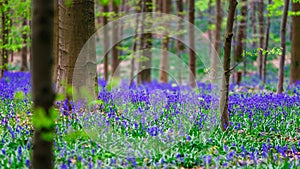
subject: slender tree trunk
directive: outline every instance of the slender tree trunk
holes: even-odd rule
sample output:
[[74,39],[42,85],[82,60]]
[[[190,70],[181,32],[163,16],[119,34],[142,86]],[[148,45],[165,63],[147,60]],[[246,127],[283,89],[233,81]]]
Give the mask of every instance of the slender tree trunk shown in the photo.
[[[159,76],[160,82],[164,82],[164,83],[168,82],[168,51],[169,39],[168,34],[165,34],[162,40],[162,56],[160,64],[160,72]],[[167,14],[170,14],[172,10],[172,6],[169,4],[172,4],[172,0],[164,0],[163,3],[163,12]],[[165,25],[165,29],[168,29],[170,25]]]
[[190,0],[189,3],[189,21],[190,23],[188,31],[189,35],[189,69],[190,67],[189,80],[190,84],[192,87],[196,87],[196,54],[193,50],[195,49],[195,34],[194,30],[195,18],[195,2],[194,0]]
[[[259,15],[258,13],[259,25],[259,47],[260,49],[264,49],[264,40],[265,40],[264,38],[265,34],[263,33],[265,33],[264,26],[264,2],[263,0],[259,0],[258,5],[258,11]],[[263,69],[263,51],[261,50],[259,50],[258,53],[259,72],[259,78],[262,79]]]
[[[247,36],[247,6],[247,0],[242,0],[240,4],[241,4],[241,19],[239,23],[239,29],[237,39],[237,43],[236,45],[234,58],[235,62],[239,64],[239,63],[243,61],[243,55],[242,57],[243,51],[244,49],[245,51],[245,40]],[[236,81],[239,82],[241,81]],[[239,86],[239,83],[238,84]]]
[[[234,35],[237,35],[238,33],[237,34],[238,30],[238,21],[237,17],[238,13],[238,10],[236,10],[235,15],[235,20],[233,28],[233,31]],[[234,57],[236,52],[235,48],[237,45],[237,36],[233,36],[233,45],[232,47],[233,55]],[[235,73],[236,75],[235,69],[233,69],[231,75],[232,82],[233,84],[236,82]],[[235,64],[236,66],[236,60],[235,58],[231,60],[232,64],[232,68]]]
[[218,56],[220,53],[221,41],[222,23],[222,15],[221,0],[216,0],[216,23],[215,21],[216,26],[215,39],[214,46],[216,51],[212,56],[212,61],[211,59],[212,67],[213,79],[217,78],[218,74],[219,59]]
[[147,13],[149,14],[143,14],[142,25],[142,29],[143,29],[141,33],[142,33],[140,37],[141,44],[140,48],[142,52],[142,55],[143,59],[139,61],[139,71],[140,71],[138,75],[138,83],[149,82],[151,82],[151,60],[152,54],[151,50],[152,46],[152,33],[144,33],[144,29],[148,29],[151,25],[150,22],[151,24],[150,20],[152,20],[152,14],[149,13],[152,12],[152,0],[143,0],[143,12]]
[[224,131],[228,128],[230,124],[229,122],[228,103],[229,88],[230,70],[230,63],[231,47],[231,43],[233,35],[233,27],[235,11],[237,5],[237,1],[235,0],[229,0],[229,6],[227,19],[226,30],[224,46],[223,70],[222,81],[222,86],[220,104],[221,121],[221,125],[222,131]]
[[[108,19],[107,15],[103,15],[103,19],[102,19],[104,28],[103,33],[104,31],[103,39],[104,47],[103,45],[104,49],[104,64],[103,62],[104,66],[104,78],[107,82],[108,80],[108,57],[109,51],[108,53],[109,47],[109,37],[108,35],[109,31],[106,25],[108,24]],[[102,9],[103,11],[103,13],[107,14],[109,11],[109,5],[107,4],[108,5],[103,5]]]
[[[66,6],[64,1],[59,1],[59,51],[58,74],[57,91],[64,94],[70,99],[73,97],[66,92],[66,87],[73,85],[73,74],[76,67],[76,70],[80,69],[82,71],[77,71],[79,76],[75,78],[80,78],[80,81],[74,81],[76,84],[77,90],[82,87],[86,88],[93,96],[96,92],[95,83],[97,78],[96,71],[96,66],[95,59],[96,61],[95,50],[95,44],[93,40],[89,40],[89,43],[83,48],[83,47],[91,36],[95,31],[94,1],[95,0],[72,0],[71,6]],[[86,56],[80,58],[78,57],[82,49],[84,48]]]
[[[21,67],[21,71],[28,71],[27,60],[27,32],[23,32],[22,36],[23,42],[22,52],[21,57],[22,61],[20,62],[22,62]],[[27,20],[25,17],[22,24],[22,25],[24,28],[27,24]]]
[[[52,75],[53,51],[53,22],[54,4],[53,0],[46,1],[42,0],[32,0],[33,7],[32,30],[32,71],[33,98],[34,104],[34,113],[45,113],[46,117],[50,118],[50,110],[53,104],[55,96],[52,86]],[[54,166],[54,156],[52,151],[53,145],[53,137],[45,137],[45,135],[54,134],[54,125],[50,127],[35,127],[33,139],[33,144],[31,164],[33,169],[52,169]],[[37,115],[38,118],[42,115]],[[37,111],[41,109],[44,111]]]
[[[291,71],[290,78],[291,84],[294,84],[300,80],[300,46],[299,48],[300,40],[300,16],[298,15],[292,17],[292,26],[293,24],[292,31],[292,40],[291,63]],[[297,12],[299,12],[300,10],[300,2],[298,1],[292,3],[292,11]]]
[[[139,15],[136,15],[136,22],[135,29],[135,33],[133,41],[134,41],[132,50],[133,50],[132,54],[131,63],[130,80],[130,85],[131,85],[134,79],[135,63],[135,59],[137,58],[137,54],[136,52],[138,48],[138,44],[139,38],[138,39],[139,26],[140,22]],[[141,8],[142,2],[140,1],[138,1],[136,5],[137,6],[136,9],[136,13],[140,13],[142,9]]]
[[[184,50],[184,44],[181,41],[183,41],[184,41],[184,35],[181,33],[177,35],[178,40],[176,42],[176,47],[178,59],[178,80],[181,85],[182,81],[181,64],[182,61],[181,58],[182,51]],[[184,19],[184,13],[183,15],[184,9],[184,7],[183,0],[176,0],[177,12],[178,10],[177,16],[182,19]],[[177,27],[178,32],[182,32],[184,30],[184,26],[182,22],[178,20]]]
[[257,43],[257,25],[256,20],[257,4],[257,0],[252,0],[252,12],[251,16],[252,32],[252,43],[251,45],[253,49],[256,49]]
[[[119,71],[117,71],[120,60],[118,55],[119,53],[118,49],[119,43],[118,43],[112,47],[111,52],[112,59],[111,63],[112,71],[112,75],[115,77],[119,77]],[[113,42],[117,42],[118,40],[119,24],[114,24],[112,30],[112,40]],[[112,10],[114,13],[114,19],[117,19],[119,14],[119,11],[118,4],[115,3],[115,1],[112,1]]]
[[[269,15],[267,18],[267,24],[266,37],[264,49],[265,51],[268,50],[269,39],[270,33],[271,22],[271,18]],[[263,77],[263,84],[267,83],[266,82],[267,76],[266,78],[267,74],[267,68],[266,70],[267,64],[267,60],[268,52],[266,52],[266,53],[263,57],[263,69],[262,67],[263,75],[262,73]],[[269,0],[269,6],[272,2],[272,0]]]
[[278,78],[277,93],[280,94],[283,92],[284,74],[285,57],[286,51],[286,33],[287,21],[287,17],[289,6],[289,0],[285,0],[284,5],[283,14],[282,14],[281,31],[281,43],[282,53],[280,58],[280,62],[279,69]]
[[4,72],[8,70],[8,50],[4,46],[8,44],[9,43],[8,41],[9,31],[9,27],[8,23],[7,23],[9,19],[7,14],[9,10],[8,9],[8,1],[6,0],[4,0],[1,5],[2,7],[2,26],[2,47],[3,45],[2,51],[2,55],[1,60],[2,58],[1,71],[1,75],[0,77],[2,77],[4,76]]

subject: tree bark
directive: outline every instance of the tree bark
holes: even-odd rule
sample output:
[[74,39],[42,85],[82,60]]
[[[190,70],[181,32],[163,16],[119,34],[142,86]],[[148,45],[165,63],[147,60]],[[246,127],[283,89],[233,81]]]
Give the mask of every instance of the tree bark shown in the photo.
[[283,92],[284,74],[285,57],[286,51],[286,33],[287,21],[287,17],[289,6],[289,0],[285,0],[284,5],[283,14],[282,14],[281,31],[281,42],[282,54],[281,54],[279,67],[278,78],[277,93],[280,94]]
[[[110,41],[108,34],[109,31],[106,25],[108,24],[108,19],[107,15],[103,15],[103,20],[102,18],[103,24],[103,29],[104,27],[103,34],[104,32],[103,38],[104,36],[103,40],[104,46],[103,44],[104,50],[106,53],[104,53],[104,63],[103,61],[104,67],[104,78],[107,82],[108,80],[108,54],[110,53],[105,51],[108,51],[109,49],[109,39]],[[109,5],[107,4],[102,6],[103,10],[102,8],[104,14],[107,14],[109,11]]]
[[8,42],[9,30],[9,26],[7,22],[8,22],[9,18],[7,14],[9,10],[8,7],[8,2],[9,1],[5,0],[1,3],[2,9],[1,7],[2,11],[2,44],[3,48],[2,49],[2,55],[1,60],[2,58],[1,67],[1,73],[0,77],[2,77],[4,76],[4,72],[8,70],[8,59],[9,53],[5,46],[6,45],[10,42]]
[[[67,93],[66,88],[67,86],[71,86],[73,82],[73,75],[75,68],[83,70],[78,72],[80,77],[80,81],[76,82],[77,88],[84,87],[90,91],[90,94],[95,94],[97,89],[95,87],[95,83],[97,78],[96,71],[96,64],[95,62],[96,58],[95,54],[93,40],[89,40],[89,44],[86,44],[87,41],[95,31],[94,0],[72,0],[71,6],[66,6],[64,0],[59,0],[59,56],[58,69],[57,92],[64,94],[69,98],[73,97]],[[90,51],[83,51],[87,55],[84,57],[78,58],[79,55],[82,49]],[[86,43],[85,49],[83,47]],[[77,67],[74,66],[78,63]]]
[[188,31],[189,37],[189,66],[190,70],[189,77],[189,82],[192,88],[196,87],[196,54],[193,50],[195,49],[195,34],[194,30],[195,18],[195,2],[194,0],[190,0],[189,3],[189,21],[190,23]]
[[[36,110],[40,108],[44,111],[47,117],[50,118],[50,110],[53,104],[55,96],[52,86],[52,76],[53,52],[53,24],[54,4],[53,0],[46,1],[42,0],[32,0],[33,7],[32,30],[32,83],[33,91],[34,113],[38,113]],[[52,149],[53,145],[53,138],[45,139],[43,136],[48,133],[54,134],[54,126],[46,128],[48,127],[35,128],[33,139],[33,144],[31,164],[33,169],[52,169],[54,166],[54,162]]]
[[[296,16],[292,16],[292,26],[293,24],[292,31],[292,44],[291,49],[292,47],[291,56],[291,67],[290,80],[291,84],[294,84],[300,80],[300,46],[299,48],[300,40],[300,16],[298,15]],[[299,1],[297,2],[293,2],[292,5],[292,11],[297,12],[299,12],[300,10],[300,3]]]
[[219,63],[218,56],[220,53],[221,41],[222,23],[222,15],[221,0],[216,0],[216,17],[215,26],[216,24],[215,37],[214,47],[216,51],[217,52],[213,52],[211,63],[212,65],[212,73],[213,79],[216,79],[218,75],[218,69]]
[[[258,3],[258,11],[259,27],[259,47],[260,49],[264,49],[264,35],[265,37],[264,32],[265,32],[264,27],[264,2],[263,0],[259,0]],[[263,51],[261,50],[259,50],[258,53],[259,72],[259,78],[262,79],[263,69]]]
[[[271,22],[271,18],[269,15],[267,18],[267,24],[266,37],[264,49],[266,51],[268,50],[269,40],[270,32]],[[262,76],[263,74],[263,84],[267,83],[266,82],[267,76],[266,78],[267,74],[267,68],[266,70],[267,64],[267,59],[268,53],[267,51],[263,57],[263,65],[262,69],[263,73]],[[269,6],[272,2],[272,0],[269,0]]]
[[229,88],[230,70],[230,63],[231,47],[231,43],[233,35],[233,27],[235,11],[237,5],[237,1],[235,0],[229,0],[229,6],[227,19],[226,30],[224,46],[223,70],[222,79],[222,85],[221,94],[220,105],[221,121],[221,125],[222,131],[224,131],[228,128],[230,124],[229,122],[228,103]]
[[[176,47],[178,59],[178,81],[181,85],[182,81],[181,64],[181,56],[182,52],[184,49],[184,44],[181,41],[182,41],[184,41],[184,37],[183,33],[180,33],[181,32],[184,30],[184,26],[182,22],[180,21],[178,21],[177,25],[177,29],[179,33],[178,35],[177,34],[177,39],[181,39],[176,41]],[[177,16],[183,20],[184,18],[184,7],[183,0],[176,0],[177,12],[178,10]]]
[[[166,33],[163,38],[162,41],[162,56],[160,64],[160,72],[159,76],[160,82],[166,83],[167,81],[168,83],[168,49],[169,39],[167,31],[165,31]],[[163,12],[167,14],[170,14],[172,10],[172,6],[169,4],[172,4],[172,0],[164,0],[163,3]],[[171,25],[165,25],[165,29],[169,29],[167,28]]]
[[[21,55],[21,71],[28,71],[27,60],[27,32],[23,32],[22,37],[23,41],[23,45]],[[22,25],[24,28],[27,24],[27,19],[25,18],[23,18],[23,22]]]
[[53,70],[52,74],[53,76],[52,78],[55,85],[56,86],[57,77],[58,73],[58,63],[59,55],[58,57],[59,51],[59,13],[58,0],[54,0],[54,28],[53,37],[53,58],[54,56]]
[[152,14],[149,13],[152,12],[152,0],[143,0],[142,5],[143,12],[144,12],[149,14],[142,14],[143,16],[142,23],[141,21],[142,30],[140,38],[141,43],[140,50],[142,51],[142,55],[143,59],[139,61],[139,70],[140,72],[138,74],[138,83],[151,82],[151,64],[152,50],[151,52],[152,44],[152,33],[144,33],[144,30],[149,28],[151,26]]
[[[117,70],[120,62],[119,57],[119,53],[118,49],[119,43],[117,43],[112,47],[111,51],[112,61],[111,59],[112,75],[115,77],[119,77],[119,71]],[[118,25],[117,23],[113,25],[112,30],[112,40],[113,42],[117,42],[118,41],[119,31],[119,23]],[[114,13],[114,18],[115,20],[118,19],[119,9],[118,4],[115,3],[115,1],[112,1],[112,10]]]
[[251,16],[252,32],[252,49],[256,49],[257,43],[257,25],[256,20],[257,0],[252,0],[252,12]]

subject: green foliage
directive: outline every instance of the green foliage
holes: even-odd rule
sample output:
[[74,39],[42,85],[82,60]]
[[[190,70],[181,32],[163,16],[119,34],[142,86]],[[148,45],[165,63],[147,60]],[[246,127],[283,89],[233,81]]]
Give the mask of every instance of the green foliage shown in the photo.
[[116,77],[113,77],[113,79],[112,77],[106,87],[106,90],[111,91],[115,88],[119,86],[121,81],[122,80]]
[[32,119],[33,124],[36,129],[43,129],[41,128],[51,129],[55,124],[55,120],[57,119],[58,115],[58,111],[52,108],[49,110],[49,114],[48,116],[46,112],[43,108],[39,107],[40,108],[36,108],[33,114]]
[[99,4],[103,6],[107,6],[109,4],[110,0],[99,0]]

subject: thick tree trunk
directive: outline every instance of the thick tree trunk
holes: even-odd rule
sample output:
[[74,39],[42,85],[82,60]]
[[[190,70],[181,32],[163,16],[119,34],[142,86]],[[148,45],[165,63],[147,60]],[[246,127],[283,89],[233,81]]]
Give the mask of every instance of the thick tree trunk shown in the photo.
[[[259,0],[258,5],[258,12],[259,28],[259,48],[264,49],[264,38],[265,34],[263,33],[265,33],[264,26],[264,2],[263,0]],[[263,51],[261,50],[259,50],[258,53],[259,72],[259,78],[262,79],[263,69]]]
[[[159,76],[160,82],[164,82],[164,83],[168,82],[168,49],[169,39],[168,34],[165,34],[162,40],[162,56],[160,64],[160,72]],[[163,12],[167,14],[170,14],[172,10],[172,6],[169,4],[172,4],[172,0],[164,0],[163,3]],[[167,28],[171,25],[165,25],[165,29],[169,29]]]
[[[111,51],[112,61],[111,59],[112,75],[115,77],[119,77],[119,73],[121,73],[116,69],[118,69],[119,61],[120,63],[119,56],[119,52],[118,50],[119,42],[112,47]],[[112,32],[112,42],[116,42],[118,41],[119,33],[119,23],[118,25],[117,23],[113,25]],[[113,2],[112,0],[112,10],[114,13],[114,19],[118,19],[119,11],[118,3],[117,5],[114,0]]]
[[[23,32],[22,37],[23,41],[23,45],[21,55],[21,71],[28,71],[27,60],[27,32]],[[27,20],[25,17],[22,24],[22,25],[24,28],[27,24]]]
[[96,73],[96,62],[95,64],[96,57],[94,52],[95,44],[91,39],[85,48],[85,57],[78,58],[80,53],[87,41],[95,31],[94,0],[72,0],[71,6],[66,6],[64,1],[59,1],[59,44],[59,56],[58,69],[57,92],[65,94],[68,98],[72,98],[72,96],[66,94],[66,87],[72,85],[73,81],[74,72],[75,68],[82,71],[77,71],[79,80],[81,81],[76,81],[77,91],[79,87],[84,87],[89,90],[92,95],[96,93],[95,83],[97,78]]
[[[184,45],[181,41],[177,40],[176,43],[176,47],[178,59],[178,81],[181,85],[182,81],[181,64],[182,63],[181,56],[182,52],[184,49]],[[184,5],[183,0],[176,0],[177,12],[178,10],[177,16],[182,19],[184,19],[184,13],[183,15],[184,9]],[[182,32],[184,30],[184,26],[182,22],[178,20],[177,27],[178,32]],[[177,38],[183,41],[184,41],[184,35],[180,33],[180,34],[177,35]]]
[[[108,80],[108,56],[109,52],[106,52],[107,51],[109,50],[109,37],[108,33],[109,31],[107,26],[106,26],[108,23],[108,19],[107,15],[103,15],[103,19],[102,19],[104,28],[103,33],[104,31],[103,40],[103,44],[104,50],[106,53],[104,53],[104,63],[103,61],[104,67],[103,65],[104,69],[104,78],[107,82]],[[108,5],[103,5],[102,9],[103,11],[103,13],[107,14],[109,11],[109,5],[107,4]]]
[[284,5],[283,14],[282,14],[281,31],[281,43],[282,53],[280,58],[280,62],[279,69],[278,78],[277,93],[280,94],[283,92],[284,74],[285,57],[286,51],[286,33],[287,21],[287,17],[289,6],[289,0],[285,0]]
[[[291,68],[290,81],[292,85],[300,80],[300,46],[299,48],[300,40],[300,16],[298,15],[292,17],[292,26],[293,24],[292,31],[292,42],[291,61]],[[296,12],[300,11],[300,3],[299,1],[297,2],[293,2],[292,5],[292,11]]]
[[[55,96],[52,86],[52,75],[53,51],[53,16],[54,10],[53,6],[54,4],[53,0],[46,1],[42,0],[33,0],[32,2],[33,6],[32,31],[32,72],[33,102],[34,102],[34,113],[42,113],[44,112],[47,117],[50,118],[50,110],[53,104]],[[54,126],[49,127],[35,128],[33,139],[33,144],[31,164],[33,169],[52,169],[54,166],[54,156],[52,151],[53,143],[53,138],[48,138],[42,137],[46,134],[54,134]],[[37,110],[42,108],[43,112],[37,111]]]
[[52,78],[55,85],[56,86],[57,77],[58,73],[58,69],[59,51],[59,11],[58,0],[54,0],[54,22],[53,43],[53,55],[54,59],[53,66],[53,70],[52,74],[53,76]]
[[[267,21],[267,25],[266,36],[264,49],[265,51],[268,50],[269,40],[270,32],[271,22],[271,18],[268,14]],[[263,71],[262,77],[263,75],[262,81],[263,79],[263,84],[265,84],[266,83],[267,69],[266,70],[267,64],[267,60],[268,52],[266,52],[266,53],[263,57],[263,65],[262,70],[263,68],[262,72]],[[269,6],[272,2],[272,0],[269,0]]]
[[221,41],[222,23],[222,15],[221,0],[216,0],[216,18],[215,25],[216,23],[215,36],[214,47],[216,51],[217,52],[213,52],[211,63],[212,67],[212,73],[213,79],[217,78],[218,74],[219,59],[218,55],[220,54]]
[[194,0],[190,0],[189,3],[189,21],[190,23],[188,31],[189,37],[189,66],[190,70],[189,77],[189,82],[192,88],[196,87],[196,54],[193,50],[195,49],[195,34],[194,30],[195,18],[195,2]]
[[151,60],[152,54],[152,50],[151,52],[152,44],[152,33],[144,33],[144,29],[148,29],[151,25],[149,24],[151,23],[150,20],[152,20],[152,14],[149,13],[152,12],[152,0],[143,0],[142,5],[143,9],[143,13],[144,12],[149,14],[143,14],[143,18],[141,23],[142,25],[142,30],[140,38],[141,44],[140,49],[142,52],[142,56],[144,58],[139,61],[138,83],[149,82],[151,82],[151,64],[152,58]]
[[229,6],[227,19],[226,30],[224,46],[223,70],[222,79],[222,84],[220,104],[221,121],[221,125],[222,131],[224,131],[228,128],[230,124],[229,122],[228,103],[229,88],[230,70],[230,61],[231,49],[231,45],[233,34],[233,27],[235,11],[237,3],[237,1],[235,0],[229,0]]

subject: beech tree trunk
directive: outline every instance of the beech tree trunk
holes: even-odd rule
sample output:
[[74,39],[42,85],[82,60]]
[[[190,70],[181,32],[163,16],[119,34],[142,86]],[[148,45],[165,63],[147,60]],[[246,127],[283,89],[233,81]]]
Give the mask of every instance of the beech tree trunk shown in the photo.
[[[271,22],[271,18],[269,15],[267,18],[267,25],[266,36],[264,49],[265,51],[268,50],[269,39],[270,33]],[[263,84],[267,83],[266,82],[267,71],[266,66],[267,68],[267,60],[268,52],[266,52],[266,53],[263,57],[263,65],[262,70],[263,68],[262,72],[263,71],[262,77],[263,75]],[[272,2],[272,0],[269,0],[269,6]]]
[[214,47],[216,51],[217,52],[213,52],[211,63],[212,67],[212,73],[213,79],[217,78],[218,74],[218,68],[219,64],[218,56],[220,53],[221,41],[222,23],[222,15],[221,0],[216,0],[216,17],[215,26],[216,24],[215,35]]
[[289,6],[289,0],[285,0],[284,5],[283,14],[282,14],[281,31],[281,43],[282,53],[280,59],[279,69],[278,78],[277,93],[280,94],[283,92],[284,74],[285,57],[286,51],[286,33],[287,21],[287,17]]
[[[159,76],[160,82],[166,83],[167,81],[168,83],[168,49],[169,39],[168,34],[165,34],[162,40],[162,56],[160,64],[160,72]],[[172,4],[172,0],[164,0],[163,3],[163,12],[167,14],[170,14],[172,10],[172,6],[169,4]],[[171,25],[167,25],[166,24],[165,29],[169,29],[167,28]]]
[[234,17],[237,4],[237,0],[229,0],[229,6],[227,19],[226,30],[224,46],[223,70],[222,79],[222,85],[221,94],[220,105],[221,121],[221,125],[222,131],[224,131],[228,128],[230,124],[229,120],[228,105],[229,86],[230,72],[230,65],[231,45],[233,34],[233,29]]
[[[81,77],[77,77],[81,81],[76,81],[77,89],[78,91],[81,86],[90,91],[95,91],[90,93],[95,95],[97,88],[95,88],[95,84],[97,80],[96,69],[96,56],[94,52],[95,44],[96,43],[92,44],[93,40],[90,40],[86,47],[83,49],[91,51],[89,52],[85,51],[86,57],[77,58],[87,41],[95,31],[94,1],[95,0],[72,0],[71,6],[66,6],[65,1],[61,0],[59,2],[59,56],[58,67],[57,90],[58,92],[66,95],[70,99],[73,97],[66,93],[66,87],[72,85],[74,72],[75,69],[80,69],[83,71],[77,71]],[[77,67],[74,67],[77,61]]]
[[251,12],[252,10],[251,16],[252,32],[252,49],[256,49],[257,43],[257,25],[256,20],[257,4],[257,0],[252,0],[252,8]]
[[[237,64],[238,64],[243,61],[243,56],[242,58],[243,50],[245,50],[246,45],[245,40],[247,36],[247,10],[248,12],[247,0],[242,0],[240,4],[241,6],[241,18],[239,22],[238,29],[237,41],[235,50],[234,55],[234,65]],[[239,71],[241,70],[238,70],[237,75],[241,79],[237,79],[237,84],[240,85],[242,76],[240,76]]]
[[[103,33],[104,33],[103,37],[104,51],[108,51],[109,49],[109,39],[110,41],[108,33],[109,31],[107,27],[106,28],[106,24],[108,24],[108,19],[107,15],[103,15],[103,20],[102,18],[104,28]],[[104,63],[103,61],[104,67],[104,78],[107,82],[108,80],[108,56],[109,52],[105,52],[107,53],[104,53]],[[104,14],[107,14],[109,11],[109,5],[107,4],[102,6],[103,10],[102,8]]]
[[[264,38],[265,34],[263,33],[265,33],[264,26],[264,2],[263,0],[259,0],[258,3],[258,11],[259,27],[259,48],[264,49]],[[261,50],[259,50],[258,53],[259,72],[259,78],[262,79],[263,69],[263,51]]]
[[[300,80],[300,46],[299,48],[300,40],[300,16],[298,15],[296,16],[292,16],[292,26],[293,24],[292,31],[292,40],[291,63],[291,69],[290,78],[291,84],[294,84]],[[298,0],[297,2],[293,1],[292,6],[292,11],[297,12],[299,12],[300,10],[300,3]]]
[[[182,81],[181,64],[181,56],[182,52],[184,49],[184,45],[181,41],[177,40],[176,43],[176,47],[178,59],[178,81],[181,85]],[[184,5],[183,0],[176,0],[177,12],[178,10],[177,16],[182,19],[184,19]],[[184,26],[182,22],[178,20],[177,27],[178,32],[182,32],[184,30]],[[183,41],[184,39],[184,35],[180,33],[180,34],[177,35],[177,38]]]
[[[21,71],[28,71],[27,60],[27,52],[28,54],[27,50],[28,52],[27,47],[27,32],[23,32],[22,36],[23,42],[23,46],[21,52],[22,50],[21,57],[21,63],[22,61],[21,67]],[[25,17],[22,24],[22,25],[24,28],[27,24],[27,20]]]
[[151,82],[151,64],[152,58],[151,60],[152,54],[152,33],[144,33],[144,29],[148,29],[151,25],[150,19],[151,21],[152,19],[152,13],[151,15],[153,5],[152,4],[152,0],[143,0],[142,5],[144,14],[142,14],[143,16],[142,23],[141,21],[142,27],[143,30],[142,30],[140,38],[141,44],[140,49],[142,52],[142,58],[139,62],[139,68],[138,79],[138,83],[149,82]]
[[52,75],[53,75],[52,79],[55,84],[56,87],[57,76],[58,74],[58,70],[59,50],[59,11],[58,0],[54,0],[54,28],[53,37],[53,55],[54,59],[53,66],[53,70]]
[[[47,117],[50,118],[50,110],[53,104],[55,96],[52,86],[52,75],[53,51],[53,24],[54,4],[53,0],[43,1],[45,0],[33,0],[32,2],[33,6],[32,29],[32,81],[34,109],[34,113],[39,113],[35,110],[42,109]],[[43,127],[39,128],[35,128],[34,132],[31,164],[33,169],[52,169],[54,166],[54,156],[52,151],[53,145],[53,138],[48,138],[42,137],[46,134],[50,133],[54,134],[54,126],[49,128]]]
[[189,25],[188,33],[189,35],[189,66],[190,70],[189,77],[189,82],[192,88],[196,87],[196,53],[192,50],[195,49],[195,34],[194,30],[195,18],[195,2],[194,0],[190,0],[189,3],[189,21],[191,25]]
[[[119,77],[119,71],[117,71],[118,66],[120,61],[119,58],[119,52],[118,50],[119,42],[112,47],[111,51],[112,61],[111,59],[112,75],[115,77]],[[112,40],[113,42],[117,42],[118,40],[119,25],[118,24],[114,24],[112,28]],[[118,4],[115,3],[115,1],[112,1],[112,10],[114,13],[114,19],[118,19],[119,11]]]
[[[7,14],[6,14],[8,11],[8,2],[9,1],[5,0],[1,3],[2,11],[1,10],[2,15],[2,46],[4,46],[8,44],[9,42],[8,43],[9,30],[9,26],[7,22],[8,22],[9,18]],[[2,48],[1,65],[1,73],[0,77],[2,77],[4,76],[4,72],[8,70],[8,58],[9,54],[8,50],[4,47]]]

